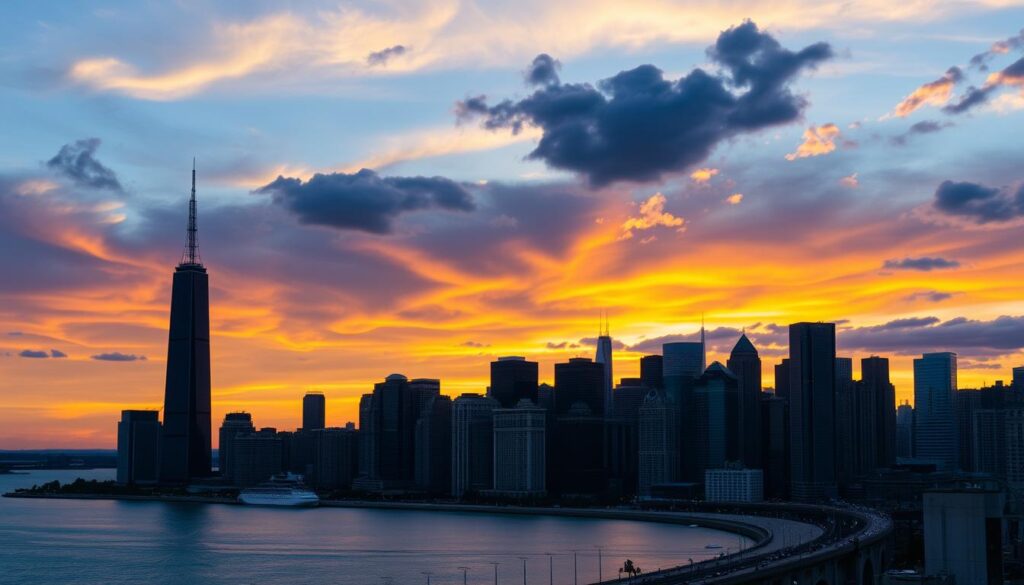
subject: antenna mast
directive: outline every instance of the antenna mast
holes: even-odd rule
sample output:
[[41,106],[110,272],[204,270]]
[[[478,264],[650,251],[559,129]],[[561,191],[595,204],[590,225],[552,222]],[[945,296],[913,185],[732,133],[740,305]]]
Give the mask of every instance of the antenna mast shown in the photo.
[[185,252],[183,256],[182,263],[191,265],[202,264],[198,253],[197,230],[197,214],[196,191],[196,174],[195,157],[193,163],[191,189],[191,194],[189,202],[189,214],[187,232],[187,244]]

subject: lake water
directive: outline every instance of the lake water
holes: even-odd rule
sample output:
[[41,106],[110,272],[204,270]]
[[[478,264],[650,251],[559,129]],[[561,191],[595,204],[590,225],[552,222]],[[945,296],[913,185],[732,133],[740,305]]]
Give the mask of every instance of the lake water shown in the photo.
[[[549,556],[553,552],[554,583],[573,584],[573,549],[577,549],[578,583],[598,581],[598,544],[603,548],[603,577],[614,577],[627,557],[646,570],[677,565],[751,544],[742,537],[709,529],[652,523],[536,516],[524,517],[466,513],[327,508],[285,509],[180,503],[22,499],[0,498],[0,583],[105,585],[112,584],[301,584],[402,585],[428,583],[438,585],[463,583],[462,567],[467,567],[468,584],[492,585],[497,562],[499,585],[523,584],[522,557],[526,557],[528,585],[549,584]],[[0,475],[0,493],[56,479],[66,483],[80,476],[89,479],[113,479],[113,470],[41,471],[28,474]],[[708,544],[720,545],[723,549],[707,550]]]

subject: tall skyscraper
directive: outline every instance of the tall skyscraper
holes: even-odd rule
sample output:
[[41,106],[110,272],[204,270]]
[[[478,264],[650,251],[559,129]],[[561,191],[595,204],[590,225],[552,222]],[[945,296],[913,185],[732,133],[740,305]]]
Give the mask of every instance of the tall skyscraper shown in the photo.
[[415,467],[416,485],[418,489],[435,494],[450,494],[451,469],[452,401],[448,396],[438,395],[432,397],[423,410],[416,424]]
[[604,401],[604,366],[587,358],[570,358],[568,362],[555,364],[554,369],[555,386],[554,397],[556,416],[566,415],[576,402],[585,403],[592,415],[603,417],[606,411]]
[[663,356],[656,354],[643,356],[640,361],[641,384],[649,388],[663,388]]
[[209,289],[208,274],[200,259],[197,238],[197,211],[194,168],[193,167],[186,247],[173,277],[164,407],[164,420],[161,440],[160,481],[166,483],[187,483],[193,479],[209,476],[211,472],[211,405],[209,311]]
[[738,413],[737,436],[739,452],[738,457],[744,466],[753,469],[761,467],[761,433],[760,424],[761,420],[760,405],[762,390],[762,377],[761,362],[757,350],[744,333],[735,345],[726,364],[729,371],[736,376],[738,391]]
[[835,351],[835,325],[831,323],[798,323],[790,325],[790,374],[789,378],[791,481],[791,497],[798,501],[817,501],[837,494],[836,466],[835,405],[836,358]]
[[500,406],[496,400],[479,394],[465,393],[455,399],[452,404],[452,474],[451,487],[453,496],[461,497],[470,492],[478,492],[491,489],[493,484],[493,411]]
[[695,430],[695,442],[687,445],[686,457],[692,457],[695,461],[694,471],[697,478],[702,481],[707,469],[719,469],[740,460],[740,434],[738,426],[740,420],[738,380],[734,374],[718,362],[713,362],[696,381],[694,386]]
[[790,360],[787,357],[774,367],[775,381],[775,396],[782,398],[788,399],[790,394]]
[[490,363],[490,386],[488,390],[488,395],[498,401],[502,408],[514,408],[524,398],[536,403],[538,390],[538,363],[517,356],[499,357],[500,358]]
[[407,489],[415,484],[415,450],[416,424],[425,406],[440,390],[439,381],[434,379],[409,379],[400,374],[391,374],[382,382],[376,383],[372,395],[364,396],[360,403],[360,449],[363,456],[369,460],[360,463],[360,476],[353,486],[358,490],[379,491],[387,489]]
[[674,342],[663,344],[663,383],[669,398],[678,402],[686,390],[692,386],[692,382],[704,372],[704,345],[700,342]]
[[1012,370],[1012,386],[1015,391],[1019,391],[1024,392],[1024,365],[1019,367],[1014,367]]
[[904,403],[897,408],[896,421],[896,457],[901,458],[912,458],[914,455],[914,408],[908,403]]
[[1003,491],[972,489],[933,490],[923,494],[923,522],[925,573],[930,576],[944,574],[953,578],[953,582],[960,584],[994,585],[1003,583],[1003,514],[1006,496]]
[[876,421],[877,438],[876,445],[877,453],[875,459],[878,467],[890,467],[895,464],[896,452],[896,412],[895,389],[890,380],[888,359],[876,356],[861,359],[862,381],[866,388],[870,389],[875,401],[874,410],[874,417]]
[[604,411],[604,415],[610,415],[613,405],[612,399],[613,383],[613,346],[607,322],[605,322],[603,328],[599,333],[597,340],[597,347],[594,361],[603,366],[603,402],[605,406]]
[[493,492],[508,497],[530,497],[543,496],[546,492],[546,411],[527,399],[523,399],[517,407],[510,409],[501,408],[493,410],[493,433],[494,465]]
[[638,419],[638,492],[639,498],[650,498],[652,486],[675,482],[678,477],[678,440],[677,417],[673,405],[662,389],[650,389],[639,410]]
[[221,475],[228,480],[232,480],[231,457],[235,437],[241,433],[250,433],[255,431],[251,414],[246,412],[233,412],[226,414],[219,431],[218,451],[219,455],[219,470]]
[[337,489],[346,490],[350,488],[357,472],[357,433],[354,427],[336,428],[317,429],[309,431],[313,437],[314,452],[311,477],[307,478],[310,484],[319,489]]
[[235,486],[244,487],[256,485],[283,471],[283,442],[274,428],[263,428],[256,432],[237,435],[234,439],[230,456],[232,469],[232,481]]
[[[837,437],[845,437],[849,440],[838,441],[836,445],[836,459],[837,481],[840,485],[844,485],[859,474],[858,457],[862,451],[873,451],[873,449],[862,450],[859,443],[862,439],[857,433],[860,429],[858,425],[858,412],[857,387],[853,379],[853,363],[851,358],[837,357],[835,372],[835,433]],[[863,439],[873,443],[874,437],[869,435]]]
[[914,361],[915,458],[932,461],[942,470],[955,470],[959,468],[959,437],[957,419],[955,412],[955,394],[957,387],[957,355],[951,352],[927,353]]
[[123,410],[118,424],[117,443],[117,483],[126,485],[155,483],[158,479],[160,425],[158,411],[138,410]]
[[783,499],[788,497],[789,473],[790,469],[789,444],[789,424],[788,400],[765,392],[761,404],[762,425],[762,459],[764,466],[764,490],[767,497]]
[[307,392],[303,398],[303,423],[302,428],[308,431],[317,430],[325,428],[326,415],[326,409],[325,396],[319,392]]

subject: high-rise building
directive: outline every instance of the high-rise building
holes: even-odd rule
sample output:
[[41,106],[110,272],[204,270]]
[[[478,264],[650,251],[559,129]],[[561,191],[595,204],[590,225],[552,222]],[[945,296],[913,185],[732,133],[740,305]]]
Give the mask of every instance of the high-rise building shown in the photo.
[[789,449],[788,400],[769,393],[764,393],[761,402],[762,457],[764,473],[764,491],[769,498],[784,499],[788,497],[790,462]]
[[220,474],[226,479],[231,480],[231,457],[234,439],[239,433],[250,433],[255,431],[251,414],[246,412],[232,412],[226,414],[219,431],[219,441],[218,445]]
[[955,470],[959,468],[959,437],[957,419],[955,412],[955,395],[957,388],[957,362],[955,352],[927,353],[920,358],[914,360],[915,458],[932,461],[942,470]]
[[[860,430],[858,424],[860,419],[858,409],[858,388],[853,378],[853,363],[851,358],[837,357],[835,361],[835,433],[836,437],[848,437],[846,441],[836,441],[836,468],[838,485],[844,486],[854,477],[860,474],[858,455],[863,451],[872,451],[860,449],[860,438],[856,433]],[[869,436],[864,439],[873,443],[874,436]]]
[[160,431],[159,412],[146,410],[123,410],[118,424],[117,441],[117,482],[124,485],[145,484],[155,483],[159,478],[159,447]]
[[413,486],[415,481],[415,447],[416,423],[425,405],[435,396],[439,395],[439,381],[434,379],[409,379],[400,374],[391,374],[382,382],[376,384],[372,395],[363,398],[360,404],[360,424],[363,455],[370,459],[362,464],[360,477],[354,485],[356,489],[367,491],[380,491],[386,489],[407,489]]
[[1014,390],[1020,392],[1024,392],[1024,365],[1019,367],[1014,367],[1012,370],[1012,382],[1011,384]]
[[608,440],[610,481],[617,482],[614,488],[625,495],[633,495],[637,487],[637,477],[638,429],[639,411],[647,394],[651,388],[643,384],[641,380],[624,378],[613,394],[613,407],[614,417],[608,421]]
[[263,428],[256,432],[236,435],[232,445],[232,451],[230,455],[232,472],[232,483],[237,486],[246,487],[256,485],[283,471],[282,439],[277,436],[276,429],[270,428]]
[[379,476],[376,435],[376,429],[373,406],[373,393],[361,395],[359,406],[359,436],[358,447],[359,453],[357,478],[368,481]]
[[890,467],[895,464],[896,452],[896,409],[895,388],[890,380],[888,359],[876,356],[870,356],[861,360],[861,373],[862,381],[867,389],[873,394],[875,403],[874,410],[875,425],[877,432],[876,451],[876,463],[878,467]]
[[604,492],[608,486],[609,470],[606,464],[606,418],[593,412],[585,401],[576,401],[565,414],[558,416],[555,422],[553,445],[553,462],[549,466],[549,491],[565,496],[570,495],[592,496]]
[[790,422],[791,496],[796,501],[816,501],[835,496],[837,492],[835,418],[835,382],[836,378],[835,327],[834,323],[798,323],[790,325],[789,392]]
[[913,431],[914,433],[914,408],[908,403],[903,403],[897,408],[896,423],[897,434],[896,441],[896,456],[899,458],[912,458],[914,455],[913,447],[914,443]]
[[692,388],[692,382],[703,373],[705,361],[705,350],[702,342],[675,342],[663,344],[663,384],[670,399],[680,403],[684,402],[683,394]]
[[177,267],[173,278],[164,405],[164,418],[160,448],[160,482],[182,484],[197,478],[209,476],[211,472],[211,405],[209,311],[209,285],[207,272],[198,254],[195,173],[193,168],[186,247],[181,261]]
[[738,380],[734,374],[718,362],[713,362],[694,384],[695,431],[694,436],[696,441],[688,445],[682,457],[693,457],[696,477],[703,479],[705,470],[723,468],[740,460],[740,433],[738,427],[740,421]]
[[763,473],[761,469],[746,469],[726,468],[724,469],[709,469],[705,471],[705,500],[711,502],[739,502],[750,503],[763,501],[764,497],[763,482]]
[[415,476],[417,489],[434,494],[450,494],[451,473],[452,401],[448,396],[438,395],[432,397],[423,410],[416,424],[415,463]]
[[313,435],[314,453],[310,483],[318,489],[346,490],[350,488],[358,469],[357,465],[358,449],[357,432],[352,424],[344,428],[325,428],[308,431]]
[[729,371],[736,376],[738,391],[738,419],[737,423],[738,441],[738,459],[745,467],[752,468],[761,468],[761,433],[760,424],[761,420],[760,405],[762,389],[762,375],[761,362],[757,350],[744,333],[734,346],[726,365]]
[[611,414],[612,407],[613,375],[613,343],[606,323],[604,328],[600,333],[597,339],[597,344],[594,362],[603,366],[603,403],[605,407],[603,414],[607,415]]
[[472,393],[463,393],[452,402],[452,477],[451,482],[452,496],[461,497],[471,492],[479,492],[491,489],[493,484],[493,411],[501,405],[492,398]]
[[307,392],[303,398],[303,421],[302,428],[308,431],[311,431],[325,428],[326,424],[326,405],[325,396],[319,392]]
[[498,401],[503,408],[513,408],[524,398],[536,403],[538,390],[538,362],[528,361],[522,356],[501,357],[490,363],[490,384],[487,395]]
[[500,408],[493,411],[493,443],[494,461],[493,493],[507,497],[530,497],[543,496],[546,492],[546,411],[525,398],[513,409]]
[[1002,519],[1005,496],[1000,492],[978,489],[952,489],[926,492],[923,497],[924,557],[926,574],[930,576],[942,574],[953,575],[956,583],[986,585],[1003,583]]
[[1005,429],[1004,441],[1005,457],[1005,474],[1006,480],[1018,493],[1024,486],[1024,406],[1018,403],[1012,405],[1004,410],[1003,414]]
[[643,356],[640,361],[640,370],[641,384],[650,388],[663,388],[663,356],[656,354]]
[[775,396],[786,399],[788,399],[790,392],[790,359],[784,358],[781,362],[774,367],[775,379]]
[[604,366],[587,358],[570,358],[567,363],[559,363],[554,366],[555,387],[554,398],[556,416],[563,416],[568,413],[574,404],[578,402],[584,402],[592,415],[601,417],[605,416],[604,391]]
[[652,493],[651,486],[673,483],[678,479],[678,439],[677,418],[673,404],[662,389],[650,389],[639,410],[638,419],[638,495],[642,498],[649,498]]

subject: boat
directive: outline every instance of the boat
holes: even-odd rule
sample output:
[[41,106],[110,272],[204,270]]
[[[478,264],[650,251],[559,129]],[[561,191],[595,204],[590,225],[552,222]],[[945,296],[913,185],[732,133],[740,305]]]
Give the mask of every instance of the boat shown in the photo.
[[268,481],[254,487],[243,489],[238,496],[238,502],[250,505],[288,507],[316,507],[319,503],[319,498],[315,493],[304,486],[300,477],[292,474],[275,475]]

